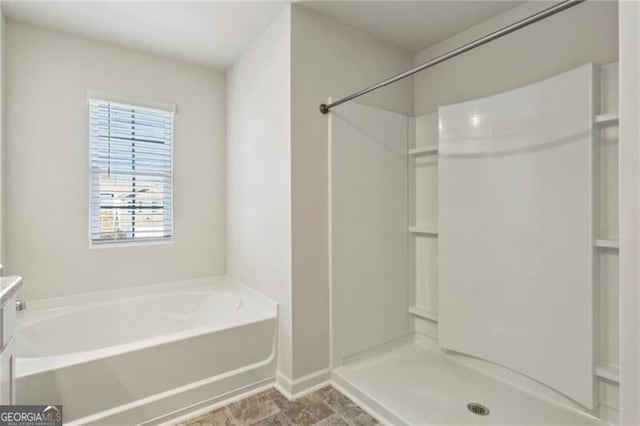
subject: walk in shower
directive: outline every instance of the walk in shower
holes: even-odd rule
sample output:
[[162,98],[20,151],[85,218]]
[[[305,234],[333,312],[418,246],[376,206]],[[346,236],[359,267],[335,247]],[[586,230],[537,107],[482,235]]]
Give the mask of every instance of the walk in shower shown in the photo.
[[415,118],[354,102],[330,101],[320,111],[332,110],[329,118],[331,233],[331,287],[332,379],[336,386],[392,424],[614,424],[617,383],[617,63],[598,65],[588,63],[516,88],[459,103],[438,105],[435,112]]

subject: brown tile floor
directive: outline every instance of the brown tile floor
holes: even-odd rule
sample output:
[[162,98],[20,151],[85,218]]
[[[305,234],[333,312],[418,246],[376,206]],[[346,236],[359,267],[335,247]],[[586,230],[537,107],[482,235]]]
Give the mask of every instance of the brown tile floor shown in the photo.
[[366,426],[379,424],[379,422],[334,388],[329,386],[291,402],[275,389],[271,389],[230,404],[206,414],[183,423],[179,426],[237,426],[304,425],[331,426]]

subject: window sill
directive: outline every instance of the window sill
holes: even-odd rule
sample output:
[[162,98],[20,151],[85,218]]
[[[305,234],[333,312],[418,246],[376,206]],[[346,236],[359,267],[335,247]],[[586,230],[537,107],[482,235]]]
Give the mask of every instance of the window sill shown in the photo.
[[168,245],[172,245],[174,241],[173,238],[169,238],[165,239],[152,240],[134,241],[114,241],[96,242],[90,241],[89,248],[92,249],[103,249],[116,248],[139,247],[159,246]]

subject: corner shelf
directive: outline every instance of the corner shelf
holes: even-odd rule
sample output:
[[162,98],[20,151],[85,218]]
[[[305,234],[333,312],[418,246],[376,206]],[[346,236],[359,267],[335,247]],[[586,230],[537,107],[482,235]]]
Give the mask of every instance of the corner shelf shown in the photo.
[[409,154],[411,157],[415,157],[429,155],[437,154],[438,152],[438,148],[436,147],[432,147],[428,148],[423,148],[411,149],[409,150]]
[[595,376],[617,383],[619,383],[619,369],[617,366],[607,365],[597,365],[595,368]]
[[606,126],[617,125],[619,121],[619,117],[618,114],[599,114],[601,115],[596,115],[594,121],[596,125],[602,126]]
[[596,239],[594,243],[594,246],[598,248],[608,248],[619,249],[619,240],[615,239]]
[[428,309],[416,306],[413,306],[409,308],[409,312],[413,315],[436,323],[438,322],[438,317],[437,312],[432,311]]
[[436,228],[434,227],[429,227],[417,226],[415,227],[410,227],[409,230],[410,233],[418,235],[426,235],[437,236],[438,232]]

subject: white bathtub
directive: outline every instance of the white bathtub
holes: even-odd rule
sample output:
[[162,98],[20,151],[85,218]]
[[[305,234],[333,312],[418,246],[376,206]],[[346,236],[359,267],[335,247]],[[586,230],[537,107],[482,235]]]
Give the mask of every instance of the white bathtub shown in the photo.
[[266,383],[272,380],[275,372],[275,349],[278,305],[227,276],[212,278],[31,302],[18,316],[16,372],[16,403],[21,404],[63,404],[64,422],[124,424],[164,421],[171,417]]

